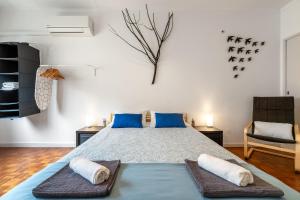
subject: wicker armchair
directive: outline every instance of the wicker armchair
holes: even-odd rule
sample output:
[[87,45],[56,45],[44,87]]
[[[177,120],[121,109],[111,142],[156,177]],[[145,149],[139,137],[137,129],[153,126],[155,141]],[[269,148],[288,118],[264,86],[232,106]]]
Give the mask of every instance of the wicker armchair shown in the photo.
[[[249,159],[254,151],[258,151],[275,155],[289,158],[294,159],[295,163],[295,171],[300,173],[300,134],[298,126],[295,122],[294,117],[294,97],[254,97],[253,102],[253,121],[248,124],[244,129],[244,158]],[[254,121],[274,122],[283,123],[288,123],[293,124],[293,136],[294,140],[288,140],[277,138],[263,136],[254,134]]]

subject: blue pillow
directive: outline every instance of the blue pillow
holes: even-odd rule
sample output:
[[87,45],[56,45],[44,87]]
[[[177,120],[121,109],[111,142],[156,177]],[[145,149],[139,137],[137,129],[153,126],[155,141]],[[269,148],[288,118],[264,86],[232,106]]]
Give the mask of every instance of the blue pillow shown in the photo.
[[186,128],[183,118],[183,114],[177,113],[155,113],[155,117],[156,123],[155,128]]
[[142,121],[142,114],[115,114],[114,117],[114,121],[112,127],[113,128],[143,128]]

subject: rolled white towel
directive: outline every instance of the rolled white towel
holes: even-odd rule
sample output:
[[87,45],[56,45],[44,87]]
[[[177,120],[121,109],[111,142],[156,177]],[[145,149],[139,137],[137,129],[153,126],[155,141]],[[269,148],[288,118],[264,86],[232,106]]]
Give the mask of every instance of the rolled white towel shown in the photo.
[[97,163],[91,161],[85,158],[79,157],[75,157],[77,158],[74,158],[70,161],[69,166],[73,171],[79,174],[83,177],[88,180],[93,184],[99,184],[103,182],[109,178],[110,174],[110,170],[106,167]]
[[198,165],[202,168],[238,186],[248,186],[246,185],[251,184],[254,182],[252,173],[248,170],[242,167],[219,158],[206,154],[201,154],[198,159]]

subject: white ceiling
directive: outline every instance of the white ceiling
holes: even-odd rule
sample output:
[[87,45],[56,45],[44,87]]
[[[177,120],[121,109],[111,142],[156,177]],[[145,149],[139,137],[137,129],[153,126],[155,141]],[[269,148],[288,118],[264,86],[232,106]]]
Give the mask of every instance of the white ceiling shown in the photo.
[[220,9],[233,10],[266,9],[270,8],[274,9],[278,9],[286,4],[291,0],[0,0],[0,9],[3,11],[12,11],[16,10],[27,11],[35,10],[40,11],[51,11],[56,10],[56,11],[89,10],[93,10],[98,9],[102,10],[109,9],[122,9],[126,7],[128,8],[137,9],[144,7],[145,3],[147,3],[152,7],[156,8],[177,9],[186,9],[195,8],[201,10],[207,10]]

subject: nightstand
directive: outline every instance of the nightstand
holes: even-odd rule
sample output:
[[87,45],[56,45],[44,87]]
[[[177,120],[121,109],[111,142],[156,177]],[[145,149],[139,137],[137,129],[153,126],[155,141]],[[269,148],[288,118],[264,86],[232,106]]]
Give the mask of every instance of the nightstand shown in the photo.
[[85,127],[80,129],[76,131],[76,147],[82,144],[83,143],[95,134],[99,132],[99,131],[105,127],[102,126],[93,126],[89,127]]
[[205,135],[206,136],[220,145],[223,146],[223,131],[214,127],[200,126],[195,126],[194,128],[198,131]]

